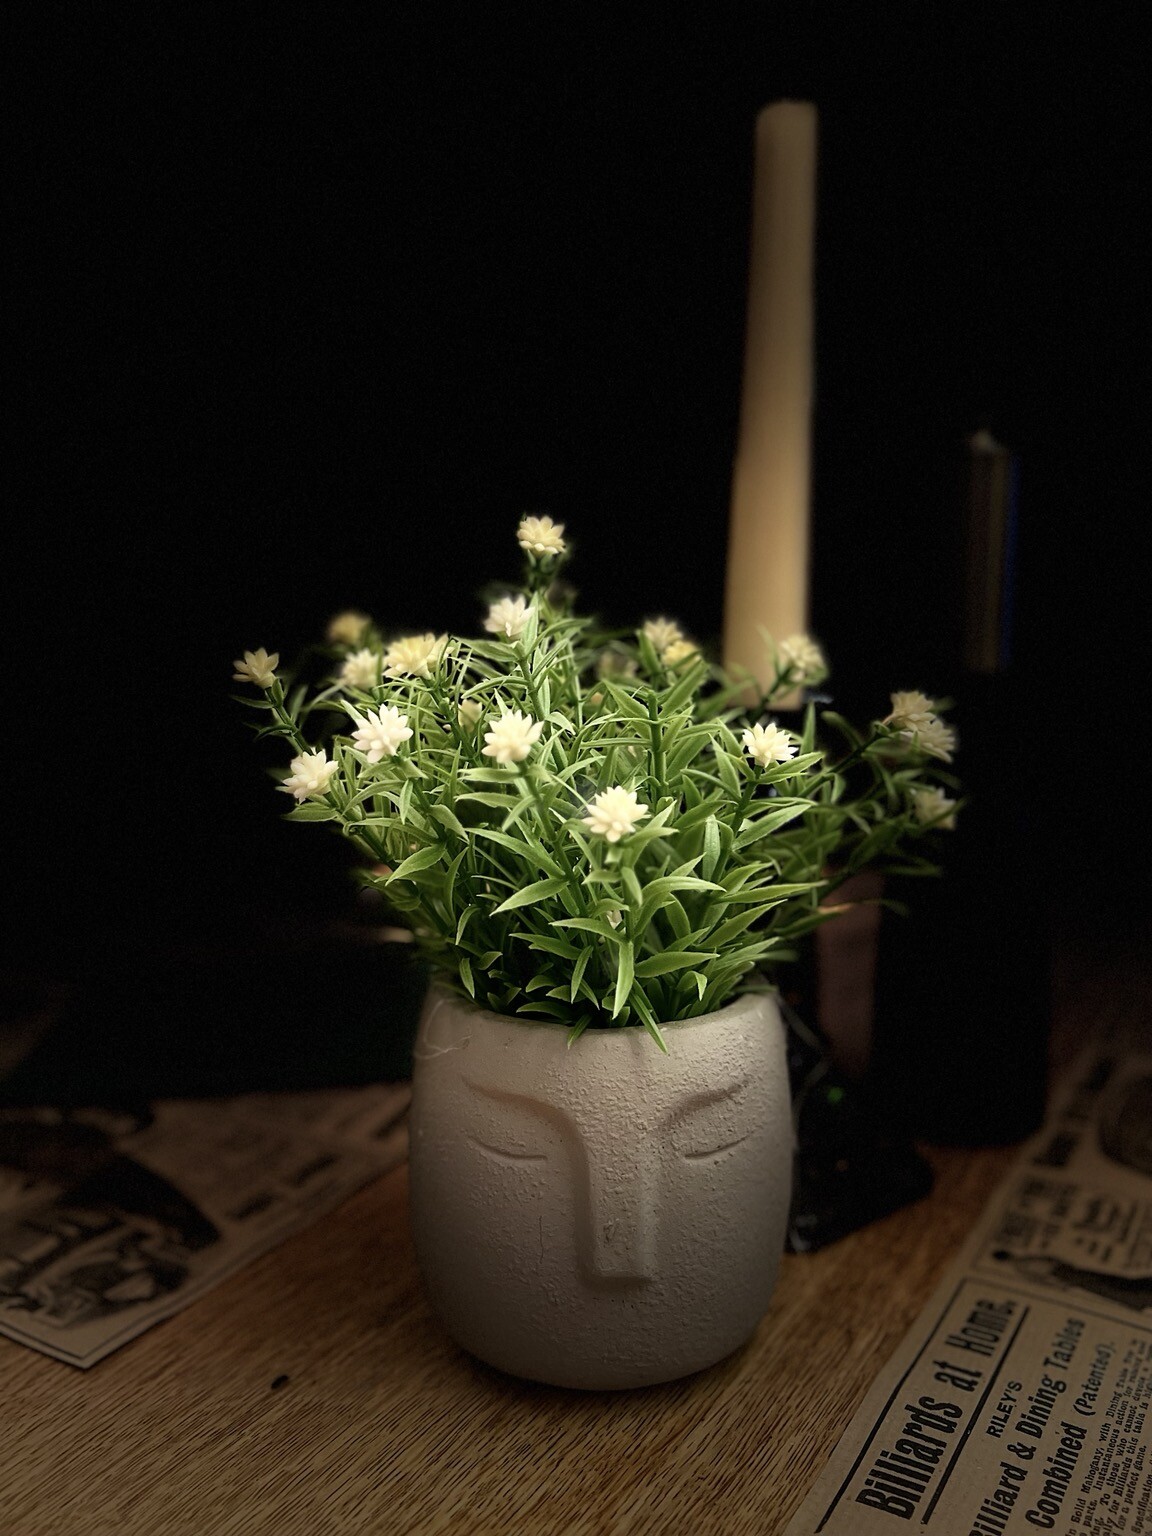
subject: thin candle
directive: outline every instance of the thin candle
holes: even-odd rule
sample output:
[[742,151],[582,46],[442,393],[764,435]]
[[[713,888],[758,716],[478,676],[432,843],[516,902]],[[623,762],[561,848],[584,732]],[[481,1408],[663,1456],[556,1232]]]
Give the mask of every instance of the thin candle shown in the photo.
[[766,689],[773,680],[772,658],[762,630],[778,641],[808,629],[811,426],[813,387],[813,305],[817,116],[812,103],[782,100],[762,108],[756,120],[746,338],[739,429],[731,498],[724,617],[724,657],[727,667],[747,671]]

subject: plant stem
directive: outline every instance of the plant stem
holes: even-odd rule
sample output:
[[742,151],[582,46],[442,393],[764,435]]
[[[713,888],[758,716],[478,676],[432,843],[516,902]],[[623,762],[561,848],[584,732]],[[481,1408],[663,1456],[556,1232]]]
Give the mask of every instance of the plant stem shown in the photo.
[[542,711],[539,697],[526,652],[521,644],[517,642],[515,652],[520,669],[524,677],[526,685],[533,707],[533,719],[538,720],[542,719]]

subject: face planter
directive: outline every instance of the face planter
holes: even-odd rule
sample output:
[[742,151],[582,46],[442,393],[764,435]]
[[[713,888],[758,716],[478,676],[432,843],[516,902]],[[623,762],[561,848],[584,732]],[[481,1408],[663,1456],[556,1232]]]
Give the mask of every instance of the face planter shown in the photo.
[[562,1386],[597,1389],[637,1387],[670,1380],[713,1365],[747,1341],[768,1308],[783,1247],[791,1186],[792,1130],[784,1028],[772,997],[745,996],[717,1013],[665,1026],[666,1057],[643,1028],[588,1030],[568,1049],[564,1027],[495,1016],[435,988],[428,994],[416,1047],[410,1127],[411,1210],[418,1261],[431,1304],[456,1342],[480,1359],[516,1375]]

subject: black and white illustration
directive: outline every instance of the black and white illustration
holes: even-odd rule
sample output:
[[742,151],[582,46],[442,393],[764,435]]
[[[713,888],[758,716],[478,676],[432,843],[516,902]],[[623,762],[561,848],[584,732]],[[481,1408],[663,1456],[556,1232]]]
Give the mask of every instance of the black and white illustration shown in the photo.
[[0,1332],[71,1364],[87,1366],[194,1299],[245,1263],[322,1214],[406,1156],[407,1082],[325,1091],[163,1101],[140,1107],[0,1108]]

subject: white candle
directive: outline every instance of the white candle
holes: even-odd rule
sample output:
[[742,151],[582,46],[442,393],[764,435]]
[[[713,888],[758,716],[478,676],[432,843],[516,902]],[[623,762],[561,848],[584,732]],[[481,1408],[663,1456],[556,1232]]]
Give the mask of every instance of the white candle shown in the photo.
[[808,629],[810,471],[813,361],[813,298],[817,120],[813,103],[781,100],[760,110],[756,121],[746,339],[739,431],[732,483],[724,613],[724,664],[752,674],[764,688],[773,681],[771,657],[761,629],[778,641]]

